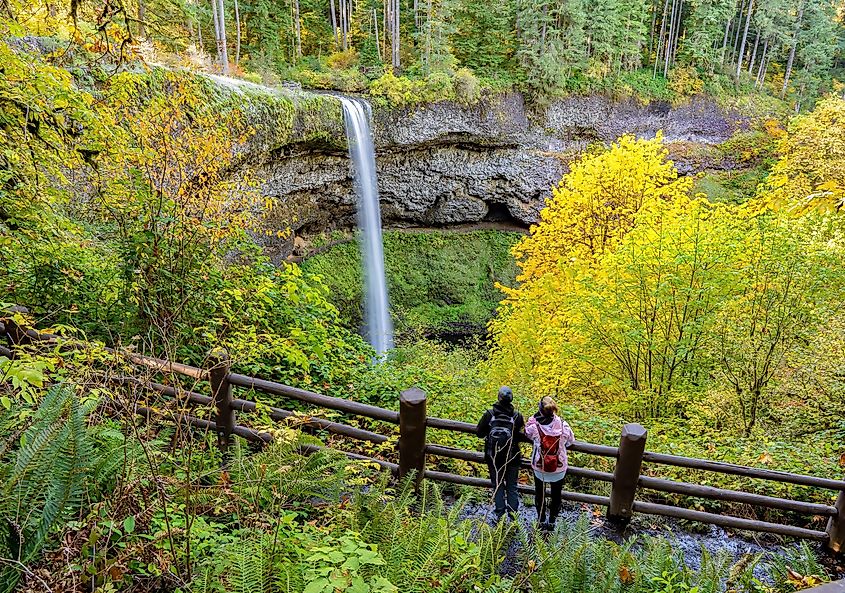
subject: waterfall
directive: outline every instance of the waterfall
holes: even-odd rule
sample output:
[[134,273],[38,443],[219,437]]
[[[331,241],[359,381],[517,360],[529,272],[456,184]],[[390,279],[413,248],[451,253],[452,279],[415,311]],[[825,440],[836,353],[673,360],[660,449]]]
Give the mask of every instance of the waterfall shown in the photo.
[[364,275],[364,318],[366,338],[380,356],[393,347],[393,330],[389,311],[382,238],[381,218],[377,186],[374,147],[369,124],[370,108],[365,101],[339,96],[343,106],[345,128],[354,175],[354,184],[357,196],[358,223],[361,230],[360,242]]

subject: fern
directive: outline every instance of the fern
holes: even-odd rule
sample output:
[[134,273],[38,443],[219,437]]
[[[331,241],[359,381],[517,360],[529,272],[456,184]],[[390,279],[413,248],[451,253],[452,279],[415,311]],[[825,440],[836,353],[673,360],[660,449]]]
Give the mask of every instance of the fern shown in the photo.
[[[16,560],[25,565],[35,559],[49,538],[78,510],[85,499],[101,493],[105,478],[113,474],[117,457],[125,458],[124,440],[111,439],[109,447],[97,442],[97,428],[88,426],[85,418],[90,410],[81,405],[72,390],[60,386],[50,389],[41,402],[28,429],[19,437],[15,435],[4,442],[0,467],[0,555]],[[0,593],[11,591],[17,583],[21,574],[17,568],[5,564],[0,570]]]

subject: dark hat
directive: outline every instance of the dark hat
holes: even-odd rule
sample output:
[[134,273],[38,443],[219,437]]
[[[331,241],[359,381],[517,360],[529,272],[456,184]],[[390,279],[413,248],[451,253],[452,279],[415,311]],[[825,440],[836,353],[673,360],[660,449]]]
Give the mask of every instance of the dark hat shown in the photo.
[[513,400],[513,394],[511,388],[507,386],[501,386],[498,392],[498,401],[503,404],[510,404]]

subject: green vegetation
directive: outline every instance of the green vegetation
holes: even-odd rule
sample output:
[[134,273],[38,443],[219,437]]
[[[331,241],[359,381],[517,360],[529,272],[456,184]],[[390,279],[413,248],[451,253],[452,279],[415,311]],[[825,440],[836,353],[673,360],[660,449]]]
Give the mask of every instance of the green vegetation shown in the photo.
[[[735,160],[747,177],[710,184],[713,202],[697,199],[693,179],[679,178],[660,139],[622,138],[610,148],[597,146],[575,162],[530,235],[391,233],[386,238],[391,287],[406,342],[378,364],[357,333],[358,247],[344,243],[300,265],[272,266],[251,237],[268,205],[238,161],[249,142],[337,138],[341,119],[336,100],[239,86],[238,93],[181,69],[141,68],[132,44],[136,36],[177,51],[186,14],[194,37],[210,27],[204,5],[143,3],[149,17],[135,20],[121,3],[73,2],[77,22],[67,20],[63,3],[0,2],[0,308],[5,319],[12,302],[29,306],[33,315],[11,314],[17,323],[55,329],[63,336],[53,348],[20,348],[0,361],[0,590],[173,591],[336,593],[463,591],[787,592],[827,578],[809,547],[793,547],[780,559],[703,554],[700,568],[692,571],[670,541],[650,537],[618,544],[591,536],[591,514],[545,538],[523,525],[488,525],[473,514],[474,495],[425,485],[419,493],[329,448],[303,456],[302,445],[353,446],[322,433],[301,434],[302,416],[271,424],[264,404],[291,403],[269,397],[259,400],[252,427],[273,432],[274,443],[258,452],[238,439],[224,457],[212,435],[174,425],[186,411],[178,400],[151,399],[141,386],[168,378],[132,367],[103,345],[204,365],[210,349],[225,346],[237,371],[394,409],[399,390],[418,384],[430,394],[430,414],[476,421],[502,381],[513,385],[520,409],[532,411],[539,395],[554,394],[580,439],[613,445],[623,421],[647,423],[651,450],[836,477],[845,458],[845,402],[841,356],[845,343],[842,201],[843,99],[827,97],[784,129],[769,121],[693,157]],[[445,95],[471,105],[483,86],[517,84],[539,96],[607,83],[616,93],[669,99],[700,92],[701,75],[756,63],[749,39],[721,55],[708,40],[718,30],[738,31],[744,14],[728,4],[691,3],[667,17],[654,13],[661,30],[649,46],[644,7],[615,3],[589,21],[583,6],[557,7],[433,2],[418,23],[402,7],[390,62],[420,61],[412,79],[383,73],[384,33],[373,39],[382,8],[362,3],[343,17],[343,40],[333,42],[323,4],[243,1],[243,62],[271,75],[292,68],[319,73],[322,46],[327,66],[351,82],[364,75],[385,102],[408,105]],[[804,101],[821,89],[840,56],[825,45],[830,8],[813,1],[771,12],[744,13],[757,31],[764,86],[780,85],[791,63],[793,83],[783,84],[792,99]],[[486,323],[499,299],[497,281],[507,286],[490,324],[492,344],[458,348],[411,337],[419,330]],[[746,490],[750,486],[736,476],[706,477],[686,469],[645,469],[658,475]],[[757,492],[831,503],[830,493],[771,482]],[[357,446],[373,457],[395,447],[395,427],[360,422],[390,437],[386,444]],[[717,511],[752,511],[685,497],[680,504]],[[452,434],[437,442],[478,449],[472,435]],[[258,136],[248,123],[261,110],[274,129]],[[608,470],[610,461],[572,455],[574,464]],[[167,422],[136,422],[138,409],[146,408]],[[177,384],[207,393],[207,381]],[[761,509],[760,519],[794,519]],[[440,460],[444,469],[479,470]],[[753,579],[755,563],[772,582]],[[216,2],[230,23],[229,3]],[[112,380],[128,372],[137,382]],[[207,406],[191,410],[207,419]]]
[[[75,2],[68,0],[8,1],[6,14],[41,35],[71,37],[96,51],[126,57],[139,39],[149,44],[157,59],[208,67],[213,54],[216,68],[272,85],[290,79],[311,88],[358,92],[368,89],[377,100],[403,107],[449,98],[468,105],[477,102],[481,89],[519,89],[541,102],[564,94],[604,92],[618,97],[679,101],[704,92],[719,97],[765,95],[787,100],[788,107],[809,105],[819,96],[836,89],[845,61],[841,5],[831,0],[771,0],[767,5],[731,0],[688,2],[676,7],[657,0],[599,0],[598,5],[579,1],[557,6],[538,1],[512,0],[494,5],[476,0],[430,0],[425,6],[392,0],[357,4],[348,0],[217,0],[210,3],[156,0],[133,0],[114,12],[103,11],[103,1]],[[79,25],[67,22],[71,12]]]
[[[505,233],[497,231],[449,232],[388,231],[384,235],[385,260],[394,325],[400,333],[439,332],[468,328],[483,329],[501,298],[501,293],[496,287],[497,283],[512,285],[516,272],[516,265],[509,251],[519,237],[519,233]],[[356,241],[338,244],[306,260],[302,265],[304,272],[318,276],[328,285],[331,302],[337,306],[345,322],[354,328],[360,327],[362,292],[360,255]]]
[[[4,538],[0,546],[6,560],[0,573],[0,590],[92,590],[99,593],[138,590],[233,593],[400,592],[548,591],[550,586],[567,593],[590,591],[721,591],[726,581],[737,593],[792,592],[796,577],[816,583],[826,575],[807,546],[795,547],[784,557],[748,556],[735,563],[727,554],[703,552],[701,567],[694,571],[668,540],[653,537],[633,538],[621,545],[591,537],[588,515],[572,525],[563,525],[547,539],[517,524],[503,522],[492,527],[482,520],[461,518],[466,505],[477,503],[470,492],[447,505],[439,489],[427,482],[418,496],[406,484],[393,489],[386,475],[329,449],[303,457],[296,449],[306,439],[290,429],[279,433],[276,442],[258,454],[236,445],[224,475],[208,438],[163,432],[154,437],[154,428],[90,416],[98,401],[80,407],[72,390],[55,389],[36,406],[0,411],[3,436],[4,506],[4,518],[13,518],[20,538]],[[521,549],[514,571],[504,575],[497,568],[511,544]],[[772,577],[773,586],[761,584],[752,574],[756,567]],[[60,540],[62,562],[54,564],[51,550]],[[9,431],[28,424],[25,436]],[[23,410],[33,412],[29,419],[20,419]]]
[[708,172],[696,180],[692,190],[696,193],[702,193],[709,201],[733,204],[740,204],[746,202],[756,194],[758,186],[764,182],[768,175],[768,168],[759,166],[735,171],[720,171]]

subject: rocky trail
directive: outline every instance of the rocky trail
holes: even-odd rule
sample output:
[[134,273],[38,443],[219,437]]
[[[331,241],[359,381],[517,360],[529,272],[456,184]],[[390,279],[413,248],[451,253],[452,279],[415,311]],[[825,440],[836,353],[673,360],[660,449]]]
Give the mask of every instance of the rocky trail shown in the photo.
[[[690,524],[684,525],[674,519],[636,515],[628,526],[621,531],[608,524],[601,508],[585,504],[564,502],[557,523],[558,529],[571,525],[586,516],[589,520],[591,537],[620,543],[634,538],[641,539],[646,535],[668,539],[690,570],[698,570],[701,566],[703,553],[727,553],[735,563],[761,554],[763,560],[784,554],[789,549],[797,547],[798,543],[763,534],[733,532],[713,525]],[[492,506],[484,501],[474,501],[464,507],[461,514],[462,519],[480,520],[491,524],[495,521]],[[519,572],[519,565],[522,561],[520,540],[516,538],[511,542],[501,566],[501,574],[511,576]],[[845,568],[841,560],[826,555],[818,544],[810,544],[825,564],[832,577],[836,579],[845,578]],[[516,520],[523,529],[532,533],[536,528],[536,511],[532,505],[521,505]],[[755,578],[764,582],[771,580],[761,561],[754,569]]]

